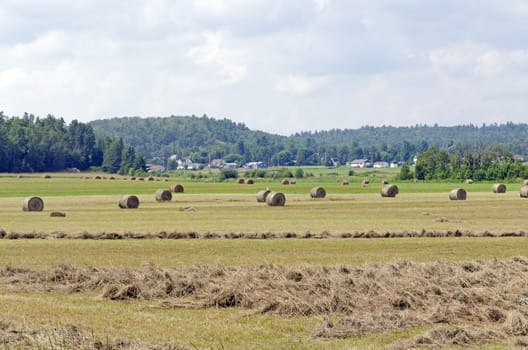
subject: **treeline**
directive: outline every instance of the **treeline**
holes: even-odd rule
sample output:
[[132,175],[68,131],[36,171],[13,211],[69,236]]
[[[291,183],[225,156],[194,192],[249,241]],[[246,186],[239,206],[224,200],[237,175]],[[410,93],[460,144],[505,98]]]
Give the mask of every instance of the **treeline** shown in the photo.
[[[414,171],[414,178],[421,180],[442,180],[447,179],[458,180],[471,179],[476,181],[489,180],[497,180],[523,178],[528,178],[528,169],[519,161],[515,159],[511,153],[506,151],[499,146],[495,146],[489,151],[483,151],[479,149],[468,149],[463,153],[449,153],[445,150],[441,150],[436,147],[431,147],[425,152],[418,156]],[[408,179],[413,177],[408,168],[402,168],[400,175],[400,179]]]
[[148,158],[162,162],[175,153],[180,158],[189,158],[194,162],[207,164],[212,159],[222,158],[227,161],[241,164],[251,161],[262,161],[272,165],[330,165],[335,163],[344,164],[355,159],[365,158],[374,161],[398,161],[410,164],[415,156],[426,151],[432,146],[452,154],[464,154],[469,147],[489,152],[496,145],[508,152],[525,156],[528,154],[528,125],[508,123],[477,126],[471,125],[447,127],[420,125],[408,127],[393,127],[389,126],[377,127],[366,126],[356,130],[348,129],[297,133],[288,137],[251,130],[242,123],[235,123],[226,119],[218,120],[205,116],[199,117],[194,116],[186,117],[171,116],[166,118],[156,117],[143,118],[129,117],[97,120],[90,123],[96,134],[123,138],[124,142],[132,146]]
[[74,120],[67,126],[63,119],[48,115],[43,119],[27,113],[20,117],[9,117],[0,111],[0,172],[35,172],[62,171],[69,168],[83,170],[93,167],[99,167],[108,172],[126,172],[143,171],[145,162],[141,156],[135,152],[133,147],[126,147],[120,138],[101,137],[97,139],[91,126]]

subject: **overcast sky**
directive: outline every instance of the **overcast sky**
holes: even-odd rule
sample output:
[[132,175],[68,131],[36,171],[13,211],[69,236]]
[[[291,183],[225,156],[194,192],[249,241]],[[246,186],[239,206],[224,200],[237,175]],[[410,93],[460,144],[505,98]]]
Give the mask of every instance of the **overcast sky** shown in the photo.
[[225,118],[244,123],[250,128],[286,135],[299,131],[386,125],[405,126],[436,123],[440,125],[527,122],[528,98],[528,1],[518,0],[147,0],[0,0],[0,110],[11,117],[27,112],[42,116],[52,114],[67,121],[129,116],[207,115],[217,119]]

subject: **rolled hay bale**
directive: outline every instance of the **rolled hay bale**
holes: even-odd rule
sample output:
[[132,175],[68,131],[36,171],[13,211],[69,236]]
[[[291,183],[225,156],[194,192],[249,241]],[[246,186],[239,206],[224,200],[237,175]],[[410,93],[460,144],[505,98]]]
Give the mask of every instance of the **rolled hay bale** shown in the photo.
[[524,186],[528,186],[528,179],[524,179],[526,180],[523,180],[523,184]]
[[135,180],[139,181],[143,181],[146,180],[142,177],[140,177]]
[[171,192],[182,193],[184,192],[184,187],[180,184],[173,184],[170,186],[170,190]]
[[93,178],[96,180],[101,180],[102,179],[101,176],[98,175]]
[[44,209],[44,205],[43,200],[39,197],[28,197],[22,200],[22,207],[23,211],[41,211]]
[[66,217],[66,213],[64,212],[51,212],[50,215],[50,217]]
[[41,176],[43,177],[41,178],[45,179],[49,179],[52,177],[48,174],[45,174]]
[[281,184],[284,185],[289,185],[290,183],[291,182],[287,179],[283,179],[282,181],[281,179]]
[[296,183],[296,180],[292,179],[291,181],[290,179],[290,184],[293,185],[297,184]]
[[314,187],[313,189],[312,187],[310,194],[311,198],[325,198],[326,196],[326,192],[324,188],[322,187]]
[[452,200],[466,200],[467,196],[467,194],[465,190],[460,188],[458,188],[450,191],[449,195],[449,199]]
[[390,184],[389,183],[387,179],[386,179],[382,179],[380,183],[384,185]]
[[349,181],[347,180],[343,180],[341,181],[342,185],[349,185]]
[[156,201],[160,202],[164,202],[171,201],[172,199],[172,194],[170,190],[162,189],[158,189],[156,192]]
[[505,184],[499,183],[498,184],[494,184],[492,188],[493,193],[506,193],[507,188]]
[[154,177],[150,176],[147,178],[147,181],[153,181],[156,179]]
[[279,192],[271,192],[267,195],[266,199],[266,203],[270,206],[284,206],[286,201],[286,198],[284,194]]
[[256,196],[257,202],[266,202],[267,195],[268,196],[271,192],[271,190],[267,189],[265,190],[259,191]]
[[465,182],[467,184],[473,184],[473,180],[471,179],[466,179]]
[[136,179],[137,178],[133,176],[131,177],[130,178],[131,181],[135,181]]
[[133,195],[123,195],[119,201],[119,207],[123,209],[134,209],[139,207],[139,200],[137,196]]
[[528,198],[528,186],[523,186],[520,190],[520,197],[524,198]]
[[381,190],[381,196],[384,197],[396,197],[396,196],[399,192],[399,188],[395,185],[386,185],[388,186],[384,186]]
[[254,184],[254,180],[249,178],[250,179],[245,179],[245,184]]
[[362,180],[362,185],[368,185],[369,183],[369,179],[366,178]]
[[237,184],[244,184],[245,182],[246,181],[242,178],[240,178],[235,181]]

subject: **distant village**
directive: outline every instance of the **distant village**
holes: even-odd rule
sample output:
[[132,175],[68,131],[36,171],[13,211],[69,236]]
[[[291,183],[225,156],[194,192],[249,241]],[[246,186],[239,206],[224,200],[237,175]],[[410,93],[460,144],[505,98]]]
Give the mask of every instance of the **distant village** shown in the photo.
[[[236,169],[240,168],[247,169],[262,169],[270,167],[267,162],[259,161],[248,162],[241,165],[237,163],[229,162],[225,162],[224,159],[213,159],[207,164],[193,162],[191,159],[187,158],[180,159],[177,155],[171,155],[168,162],[173,166],[165,166],[157,164],[153,164],[147,163],[147,170],[150,172],[165,172],[169,167],[169,170],[192,170],[215,169]],[[343,165],[352,168],[396,168],[400,167],[405,163],[398,161],[393,161],[389,162],[383,161],[372,161],[368,159],[355,159]],[[342,165],[333,159],[330,159],[328,166],[331,167],[338,167]],[[287,166],[293,164],[284,164],[281,166]],[[416,156],[412,162],[416,163]]]

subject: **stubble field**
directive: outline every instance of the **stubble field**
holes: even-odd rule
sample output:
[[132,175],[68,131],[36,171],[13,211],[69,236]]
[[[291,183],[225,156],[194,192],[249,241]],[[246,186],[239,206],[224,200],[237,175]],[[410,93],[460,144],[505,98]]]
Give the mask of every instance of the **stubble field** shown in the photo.
[[[286,186],[274,181],[257,180],[254,185],[184,181],[185,193],[174,193],[171,203],[156,202],[154,192],[178,181],[93,180],[78,176],[57,175],[49,179],[27,176],[20,178],[6,175],[0,178],[0,340],[9,348],[90,348],[275,349],[358,349],[453,348],[470,346],[489,349],[522,348],[528,341],[528,229],[525,223],[528,200],[519,197],[520,183],[508,184],[507,194],[492,194],[491,184],[399,183],[400,193],[396,198],[381,198],[379,182],[363,187],[358,181],[345,186],[334,180],[311,178]],[[255,193],[267,187],[286,194],[286,207],[271,207],[255,201]],[[20,201],[27,196],[40,196],[45,204],[43,212],[23,212]],[[140,200],[139,209],[120,209],[117,204],[122,194],[136,194]],[[461,186],[469,192],[467,201],[449,201],[448,191]],[[326,188],[327,198],[310,199],[310,188],[316,185]],[[66,217],[49,217],[52,211],[64,212]]]

